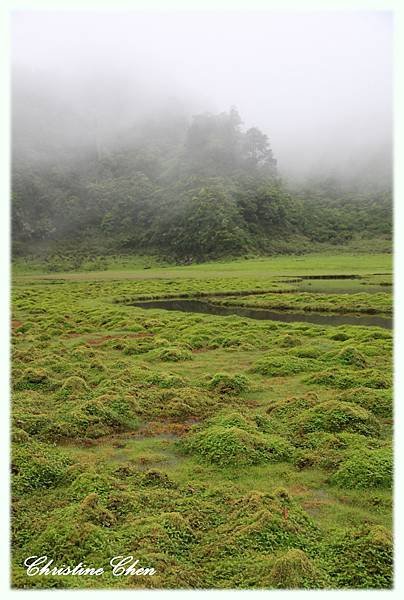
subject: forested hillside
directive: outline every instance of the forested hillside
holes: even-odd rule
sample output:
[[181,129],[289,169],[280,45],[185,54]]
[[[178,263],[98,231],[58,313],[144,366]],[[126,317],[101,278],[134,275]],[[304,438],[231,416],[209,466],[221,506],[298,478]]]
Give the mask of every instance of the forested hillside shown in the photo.
[[104,255],[135,252],[152,253],[183,262],[189,262],[248,253],[304,252],[317,244],[343,244],[354,238],[390,237],[391,228],[391,191],[383,185],[343,182],[331,178],[311,180],[297,186],[281,180],[268,137],[255,126],[246,130],[236,108],[226,113],[203,113],[189,119],[180,114],[144,120],[107,139],[95,129],[81,144],[76,144],[73,131],[71,143],[58,143],[55,114],[41,120],[32,131],[19,131],[14,135],[12,197],[13,252],[15,256],[40,255],[47,257],[63,253]]

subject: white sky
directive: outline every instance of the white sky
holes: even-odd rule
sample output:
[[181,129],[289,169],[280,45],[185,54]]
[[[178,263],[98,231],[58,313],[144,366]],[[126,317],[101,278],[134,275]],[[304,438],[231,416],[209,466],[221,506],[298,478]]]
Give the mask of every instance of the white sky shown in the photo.
[[[41,81],[52,92],[65,80],[84,106],[93,102],[95,93],[111,99],[111,108],[116,107],[117,96],[130,99],[135,92],[159,103],[173,96],[190,107],[191,112],[228,110],[231,105],[237,106],[246,126],[256,125],[268,133],[281,170],[298,173],[316,165],[344,167],[346,161],[360,162],[365,156],[383,154],[388,162],[388,151],[391,138],[392,98],[392,18],[389,12],[350,11],[304,12],[228,12],[110,13],[58,11],[42,12],[14,12],[12,29],[13,63],[26,65],[35,72],[42,71]],[[123,77],[124,85],[114,85],[118,77]],[[94,87],[94,75],[100,84]]]

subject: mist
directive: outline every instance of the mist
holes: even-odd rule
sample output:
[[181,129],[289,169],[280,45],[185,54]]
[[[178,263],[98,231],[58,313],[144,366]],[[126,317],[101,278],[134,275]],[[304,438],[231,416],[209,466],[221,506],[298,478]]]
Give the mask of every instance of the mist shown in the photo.
[[53,138],[61,148],[85,146],[96,133],[105,142],[136,132],[136,127],[142,120],[170,115],[189,120],[193,114],[208,111],[219,113],[236,105],[246,128],[256,126],[268,135],[282,177],[303,177],[321,174],[389,173],[391,165],[392,125],[392,15],[387,12],[348,12],[336,11],[295,13],[267,12],[192,12],[146,13],[18,11],[12,17],[13,148],[31,147],[38,157],[46,154],[46,141]]

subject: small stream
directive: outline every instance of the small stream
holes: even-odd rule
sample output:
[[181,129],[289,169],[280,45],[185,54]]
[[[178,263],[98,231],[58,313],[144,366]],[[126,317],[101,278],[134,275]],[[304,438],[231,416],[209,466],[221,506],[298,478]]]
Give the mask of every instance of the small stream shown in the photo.
[[166,299],[164,300],[140,301],[131,303],[131,306],[146,309],[160,309],[223,316],[236,315],[261,320],[267,320],[283,322],[304,322],[316,324],[337,326],[342,325],[376,326],[388,329],[392,329],[393,321],[392,317],[386,317],[363,314],[321,314],[313,312],[302,313],[287,311],[277,311],[266,309],[260,309],[243,307],[214,305],[204,300],[188,299]]

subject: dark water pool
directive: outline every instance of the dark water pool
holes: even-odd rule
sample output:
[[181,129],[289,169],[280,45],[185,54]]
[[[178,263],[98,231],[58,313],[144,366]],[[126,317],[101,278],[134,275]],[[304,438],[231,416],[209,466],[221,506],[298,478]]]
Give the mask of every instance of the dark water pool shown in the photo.
[[211,304],[203,300],[166,299],[166,300],[141,301],[132,303],[130,305],[145,309],[159,309],[224,316],[235,315],[261,320],[268,320],[284,322],[303,322],[333,326],[344,325],[377,326],[388,329],[392,328],[393,321],[392,318],[361,314],[333,315],[313,313],[301,313],[286,311],[277,311],[242,307],[220,306]]

